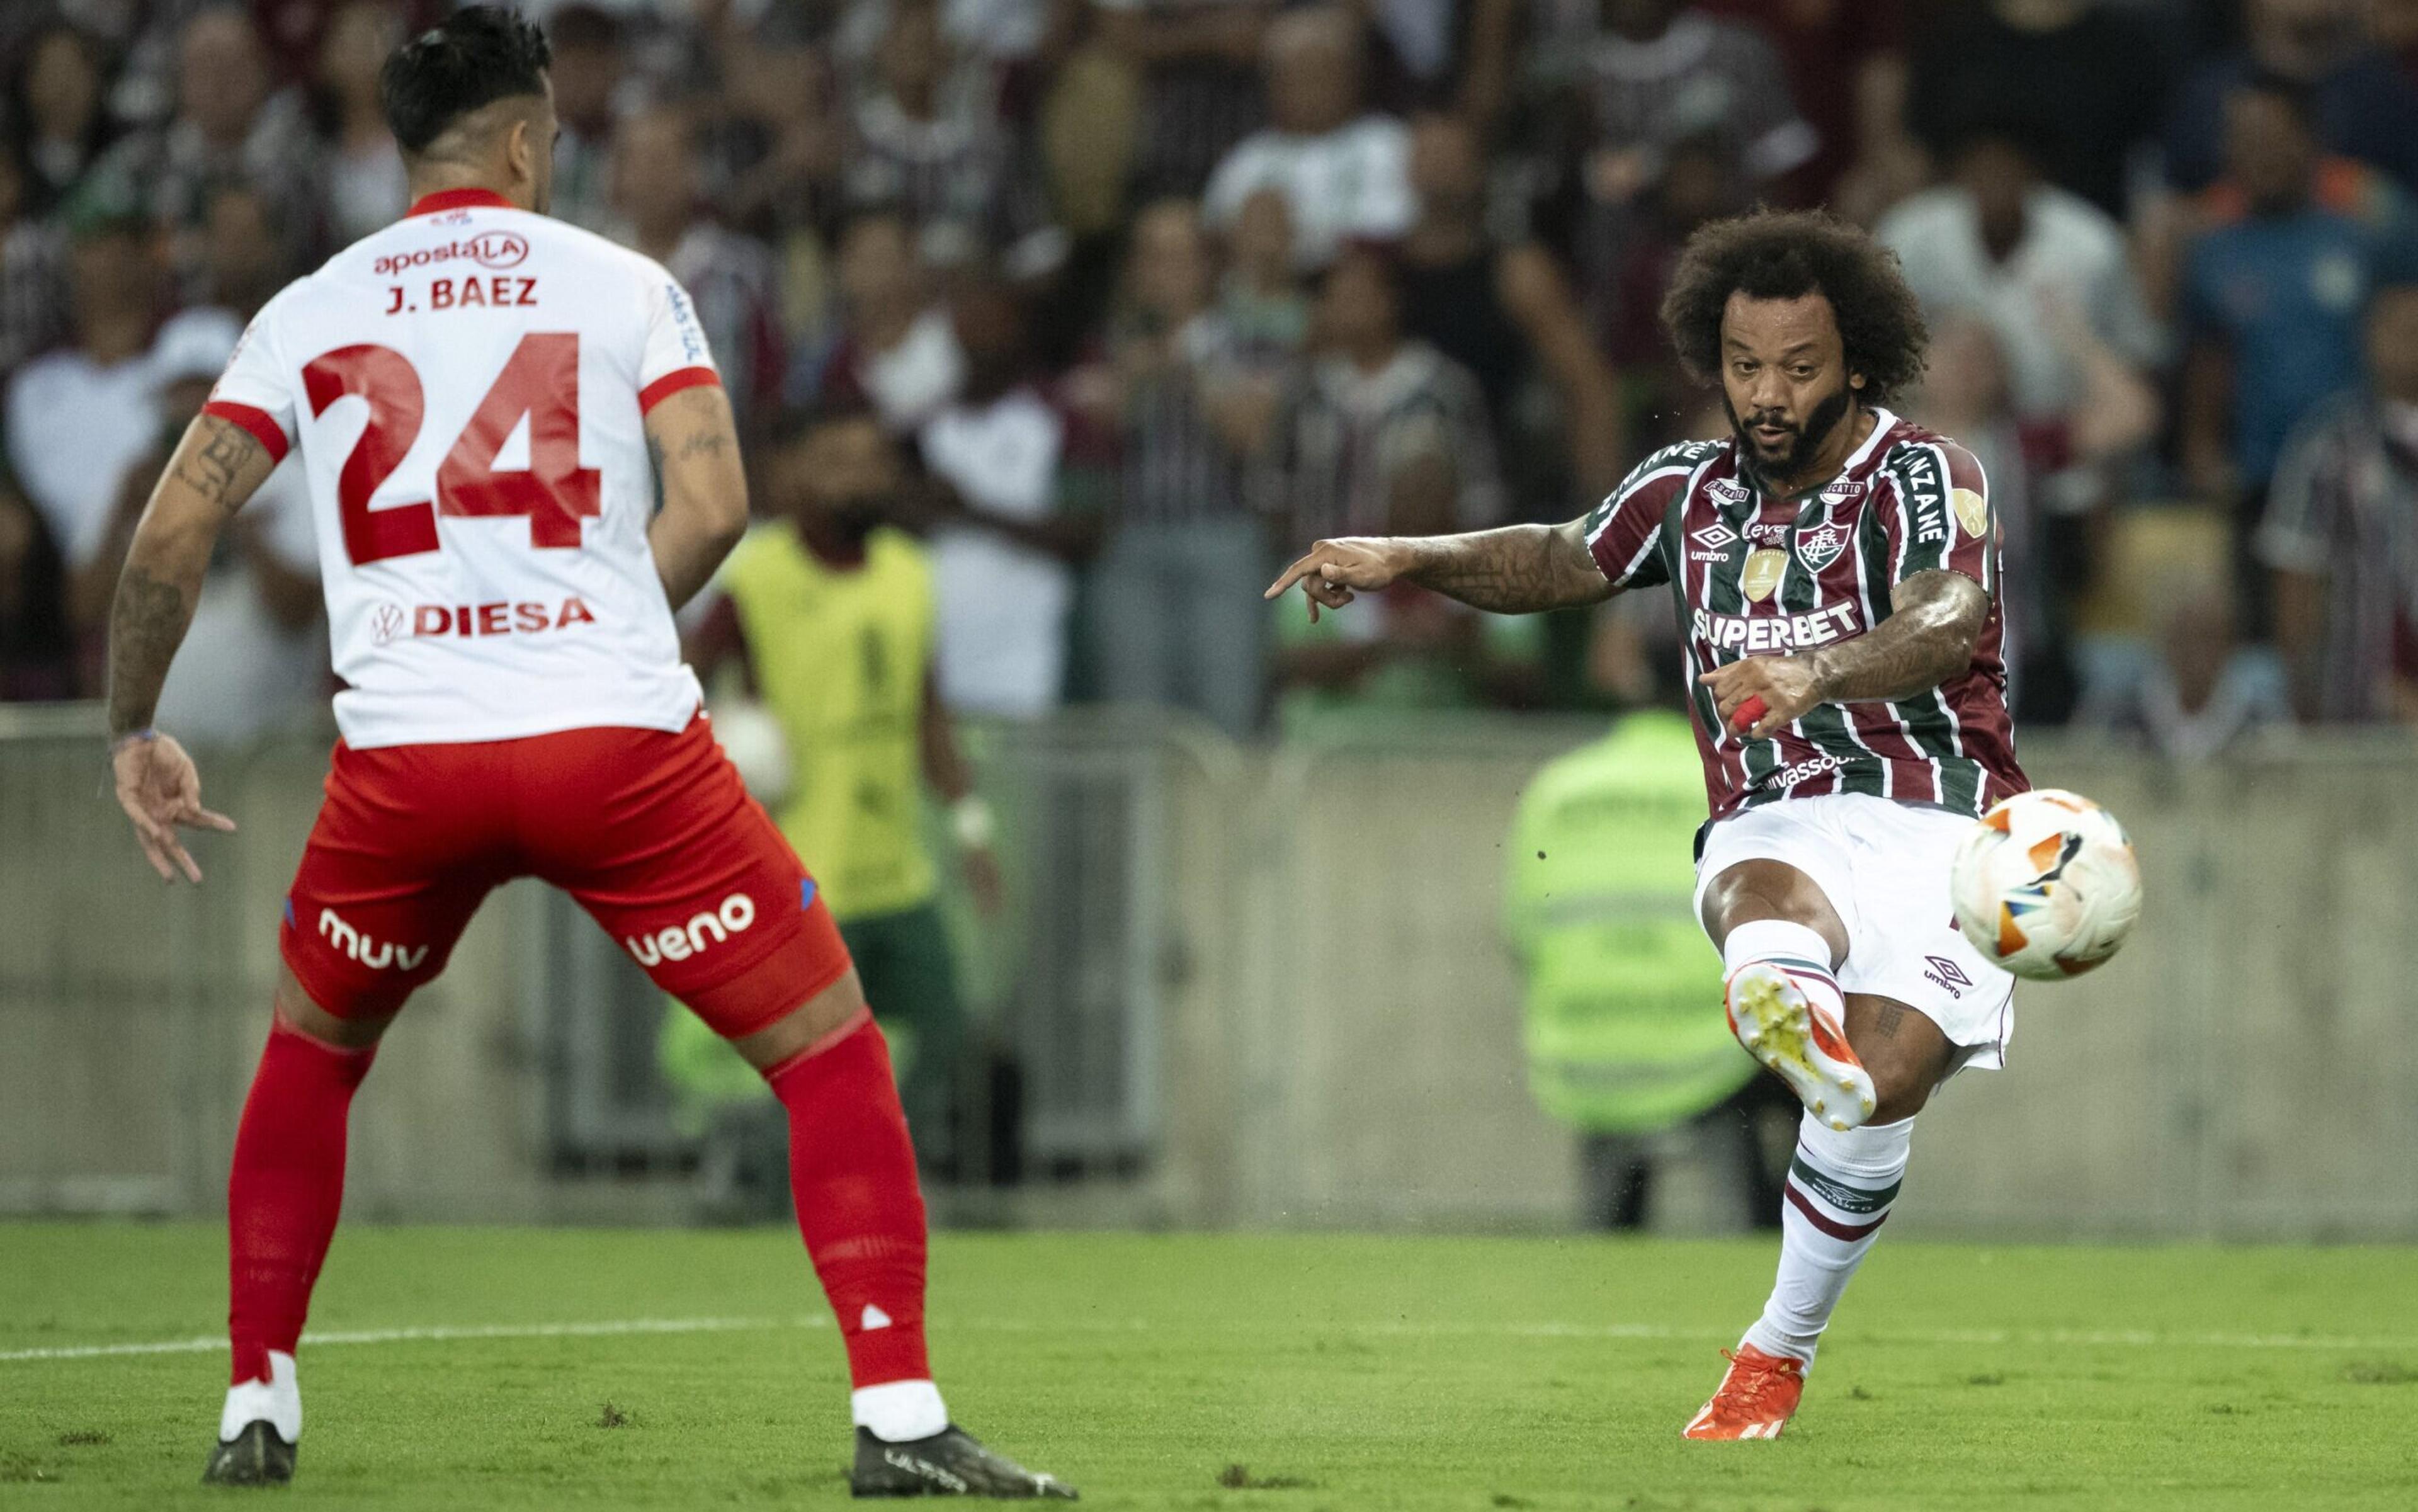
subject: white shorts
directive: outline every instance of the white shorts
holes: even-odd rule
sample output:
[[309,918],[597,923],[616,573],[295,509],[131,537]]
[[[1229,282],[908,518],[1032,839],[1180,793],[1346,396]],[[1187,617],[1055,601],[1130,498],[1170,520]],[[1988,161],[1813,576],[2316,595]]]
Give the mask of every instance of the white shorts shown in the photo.
[[1966,939],[1954,923],[1949,875],[1953,850],[1977,821],[1965,814],[1860,794],[1835,794],[1785,800],[1737,813],[1710,827],[1698,863],[1695,905],[1701,921],[1705,891],[1722,872],[1744,861],[1775,860],[1805,873],[1821,889],[1845,927],[1850,947],[1835,971],[1844,992],[1885,997],[1905,1004],[1930,1018],[1961,1051],[1952,1068],[1999,1069],[2011,1033],[2013,977],[1992,964]]

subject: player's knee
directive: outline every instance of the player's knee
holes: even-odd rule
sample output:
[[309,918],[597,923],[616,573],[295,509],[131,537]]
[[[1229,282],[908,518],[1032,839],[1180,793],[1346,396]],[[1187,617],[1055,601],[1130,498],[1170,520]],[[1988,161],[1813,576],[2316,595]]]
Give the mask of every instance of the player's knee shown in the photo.
[[1873,1125],[1892,1123],[1912,1117],[1923,1108],[1936,1085],[1932,1079],[1901,1072],[1885,1078],[1879,1072],[1873,1072],[1875,1091],[1875,1110],[1866,1122]]
[[1744,924],[1763,920],[1782,920],[1805,925],[1822,936],[1835,963],[1845,958],[1848,943],[1844,924],[1820,887],[1806,873],[1783,862],[1758,858],[1725,867],[1706,891],[1703,924],[1715,940],[1725,939],[1730,931]]
[[729,1042],[753,1065],[761,1070],[773,1067],[816,1046],[865,1016],[867,1006],[856,970],[851,966],[831,984],[765,1027]]
[[345,1017],[333,1015],[312,999],[290,970],[283,970],[273,997],[273,1011],[278,1020],[287,1028],[335,1047],[356,1049],[375,1045],[393,1019],[394,1011]]

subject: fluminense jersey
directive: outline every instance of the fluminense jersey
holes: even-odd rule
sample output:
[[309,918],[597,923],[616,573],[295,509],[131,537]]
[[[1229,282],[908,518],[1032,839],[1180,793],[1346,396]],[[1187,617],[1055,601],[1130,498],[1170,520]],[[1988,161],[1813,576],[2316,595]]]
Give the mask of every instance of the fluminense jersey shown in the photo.
[[[1739,466],[1734,440],[1682,443],[1650,455],[1585,522],[1592,557],[1616,588],[1671,584],[1684,628],[1686,669],[1712,817],[1792,797],[1857,792],[1975,813],[2029,785],[2015,760],[2006,699],[2002,617],[1996,603],[1999,557],[1984,476],[1972,455],[1957,445],[1877,408],[1873,432],[1832,481],[1798,497],[1767,496]],[[1756,741],[1722,726],[1710,690],[1696,680],[1704,671],[1750,656],[1798,653],[1863,634],[1890,617],[1891,586],[1921,571],[1960,572],[1992,593],[1993,604],[1967,667],[1937,687],[1904,699],[1820,705],[1769,738]]]
[[404,220],[358,242],[276,296],[253,321],[205,410],[246,428],[277,458],[297,448],[312,498],[334,668],[344,685],[333,705],[345,741],[354,748],[500,740],[600,725],[681,730],[700,705],[647,539],[655,493],[642,417],[666,395],[719,378],[687,295],[658,264],[597,237],[473,189],[428,195]]

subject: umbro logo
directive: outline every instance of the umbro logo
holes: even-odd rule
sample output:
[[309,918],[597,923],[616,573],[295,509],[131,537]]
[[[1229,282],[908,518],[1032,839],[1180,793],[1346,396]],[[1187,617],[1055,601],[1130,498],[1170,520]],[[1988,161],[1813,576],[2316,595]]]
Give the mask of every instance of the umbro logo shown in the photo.
[[1952,960],[1936,955],[1924,957],[1928,969],[1922,973],[1926,978],[1950,992],[1952,997],[1961,999],[1962,990],[1972,987],[1974,984],[1967,974]]
[[1691,533],[1689,539],[1697,545],[1708,551],[1719,552],[1734,544],[1741,538],[1725,525],[1717,522]]

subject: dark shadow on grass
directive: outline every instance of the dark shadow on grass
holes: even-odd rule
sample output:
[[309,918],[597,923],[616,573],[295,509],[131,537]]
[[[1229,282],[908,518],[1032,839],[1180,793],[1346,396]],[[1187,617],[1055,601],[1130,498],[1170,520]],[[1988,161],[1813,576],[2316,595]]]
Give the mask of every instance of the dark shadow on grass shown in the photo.
[[1302,1477],[1282,1475],[1263,1476],[1254,1475],[1243,1463],[1229,1463],[1217,1475],[1217,1484],[1225,1489],[1249,1490],[1316,1489],[1316,1483]]

